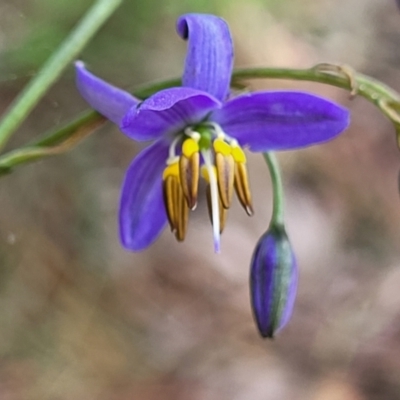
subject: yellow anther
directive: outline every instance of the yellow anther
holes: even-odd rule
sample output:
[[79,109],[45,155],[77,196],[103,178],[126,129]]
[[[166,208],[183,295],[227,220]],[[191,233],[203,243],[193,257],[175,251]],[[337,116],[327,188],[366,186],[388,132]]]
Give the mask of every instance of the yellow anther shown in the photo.
[[172,163],[164,170],[163,179],[163,195],[165,208],[169,223],[172,231],[175,235],[178,241],[183,241],[186,235],[189,209],[186,202],[180,182],[178,163]]
[[249,216],[253,215],[253,210],[251,198],[251,194],[248,177],[246,163],[235,163],[235,174],[234,185],[236,193],[241,204]]
[[225,156],[227,156],[231,154],[231,150],[232,150],[231,146],[226,142],[222,139],[218,138],[213,141],[213,146],[215,153],[219,153]]
[[199,152],[199,146],[198,141],[197,141],[192,138],[188,138],[183,142],[182,149],[182,153],[185,157],[190,158],[195,153]]
[[[199,177],[200,159],[200,154],[198,151],[194,151],[190,157],[186,156],[186,154],[182,154],[179,160],[179,165],[180,181],[182,188],[185,199],[186,198],[188,207],[193,210],[195,209],[197,204],[198,188]],[[189,146],[193,148],[192,144]],[[196,145],[198,143],[194,142]],[[187,139],[185,143],[188,141]]]
[[170,176],[174,176],[178,178],[179,181],[180,172],[179,171],[179,162],[174,162],[166,167],[163,172],[163,180]]
[[[208,170],[206,166],[204,164],[201,168],[201,175],[204,180],[208,183],[210,183],[210,180]],[[217,167],[213,166],[214,173],[216,176],[216,168]]]
[[232,146],[232,155],[236,163],[246,163],[247,159],[246,160],[246,156],[243,150],[239,145],[234,145],[236,146]]
[[219,192],[219,196],[221,201],[224,208],[229,208],[231,203],[233,191],[234,183],[234,179],[235,163],[232,154],[224,155],[221,153],[215,153],[215,164],[217,176],[217,183]]

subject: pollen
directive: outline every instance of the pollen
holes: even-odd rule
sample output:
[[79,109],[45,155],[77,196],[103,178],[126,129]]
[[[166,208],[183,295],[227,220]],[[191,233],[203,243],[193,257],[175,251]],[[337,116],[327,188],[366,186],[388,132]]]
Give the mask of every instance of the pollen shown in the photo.
[[180,180],[179,165],[178,161],[177,161],[167,165],[163,172],[163,180],[167,180],[165,179],[170,176],[176,177],[179,181]]
[[223,156],[227,156],[231,154],[232,149],[230,145],[222,139],[218,138],[213,141],[213,146],[215,153],[219,153],[223,155]]
[[197,203],[198,189],[199,173],[200,161],[199,146],[198,142],[201,137],[189,137],[183,142],[182,149],[182,154],[179,160],[179,169],[180,181],[185,199],[186,199],[188,207],[192,210],[196,209]]
[[231,149],[232,155],[236,163],[246,163],[246,156],[242,148],[238,145],[232,144],[232,151]]
[[[201,175],[204,180],[209,184],[210,183],[210,179],[208,170],[206,166],[204,164],[201,168]],[[216,175],[216,167],[214,166],[212,167],[215,175]]]
[[188,138],[183,142],[182,149],[182,154],[187,158],[191,158],[193,154],[198,153],[199,151],[199,146],[198,141],[192,138]]

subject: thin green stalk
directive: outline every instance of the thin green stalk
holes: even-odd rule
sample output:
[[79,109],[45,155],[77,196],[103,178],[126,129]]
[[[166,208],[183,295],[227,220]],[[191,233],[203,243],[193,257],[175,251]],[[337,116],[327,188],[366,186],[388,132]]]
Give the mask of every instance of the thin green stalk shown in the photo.
[[[106,122],[106,119],[94,110],[88,110],[72,121],[57,129],[44,134],[40,138],[25,146],[8,152],[0,157],[0,176],[10,173],[13,168],[19,165],[28,163],[50,156],[60,154],[69,150]],[[140,98],[145,98],[149,96],[153,93],[166,88],[180,85],[180,79],[173,79],[144,85],[136,89],[133,94]]]
[[73,61],[101,26],[122,2],[122,0],[98,0],[90,9],[72,33],[67,37],[58,50],[54,53],[37,74],[17,97],[6,112],[4,117],[0,122],[0,148],[4,147],[8,140],[14,132],[20,125],[48,89],[56,80],[68,64]]
[[242,85],[242,80],[260,78],[279,79],[317,82],[334,86],[350,91],[352,96],[362,96],[376,106],[393,122],[398,138],[400,148],[400,94],[385,84],[373,78],[355,71],[350,67],[345,65],[325,64],[319,64],[311,68],[306,69],[266,68],[252,68],[242,69],[234,71],[232,78],[232,84],[236,82]]
[[[309,69],[260,68],[256,68],[238,69],[233,72],[232,84],[234,85],[243,80],[255,79],[256,78],[310,81],[331,85],[351,91],[354,89],[349,77],[339,73],[329,72],[324,72],[314,67]],[[382,106],[385,105],[385,101],[390,104],[400,103],[400,94],[399,94],[384,84],[370,77],[358,73],[354,73],[354,84],[357,88],[357,95],[362,96],[376,105],[393,121],[393,115],[388,115],[388,108],[382,110]],[[56,130],[45,134],[44,137],[35,142],[35,144],[52,144],[52,138],[61,138],[73,133],[77,126],[81,124],[89,123],[94,119],[102,117],[94,111],[87,111],[86,113]],[[143,99],[162,89],[180,85],[179,77],[168,80],[145,85],[138,89],[133,91],[133,95]],[[395,106],[392,111],[397,113]]]
[[77,145],[82,140],[93,132],[107,120],[103,116],[99,119],[93,119],[86,124],[79,127],[75,130],[74,135],[71,135],[66,139],[59,143],[53,143],[49,146],[40,145],[32,145],[13,150],[0,157],[0,176],[9,173],[15,167],[21,164],[24,164],[50,156],[64,153]]
[[[257,78],[295,80],[317,82],[334,86],[348,90],[353,95],[361,96],[376,105],[394,124],[399,138],[400,138],[400,95],[385,84],[365,75],[357,73],[346,66],[341,66],[326,64],[322,64],[308,69],[262,68],[256,68],[238,69],[233,72],[232,85],[238,87],[243,87],[243,81]],[[0,156],[0,173],[10,170],[16,165],[27,163],[33,160],[29,156],[25,158],[24,153],[32,154],[32,148],[57,146],[75,135],[82,128],[96,126],[96,122],[102,123],[104,120],[102,116],[94,111],[89,110],[77,118],[61,127],[44,135],[32,143],[13,151]],[[180,78],[176,78],[146,85],[133,91],[133,95],[143,99],[162,89],[180,85]],[[39,158],[40,151],[34,154]],[[43,154],[50,155],[46,149]]]
[[[93,110],[87,110],[70,122],[55,130],[52,130],[44,134],[38,139],[34,140],[30,145],[43,146],[48,146],[56,144],[69,137],[78,129],[82,126],[89,125],[94,122],[104,119],[100,114]],[[154,93],[163,89],[174,86],[178,86],[182,83],[179,78],[158,82],[143,85],[133,91],[133,94],[137,97],[143,99],[148,97]]]
[[[317,82],[334,86],[351,91],[354,89],[357,94],[378,105],[379,98],[384,98],[395,101],[400,101],[400,94],[395,91],[383,83],[369,76],[353,71],[350,67],[328,64],[324,67],[325,63],[308,69],[269,68],[248,68],[235,70],[233,74],[233,83],[244,80],[260,78],[279,79]],[[329,65],[334,68],[328,68]]]
[[283,185],[279,165],[277,158],[273,152],[267,152],[262,154],[263,155],[268,167],[270,174],[272,184],[273,192],[273,209],[271,221],[271,225],[278,226],[284,226],[284,196]]

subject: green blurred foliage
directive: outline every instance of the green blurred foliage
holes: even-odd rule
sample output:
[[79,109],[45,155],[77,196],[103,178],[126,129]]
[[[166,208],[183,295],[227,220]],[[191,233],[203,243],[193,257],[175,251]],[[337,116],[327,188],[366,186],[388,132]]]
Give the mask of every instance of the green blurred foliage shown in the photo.
[[[116,66],[124,72],[133,74],[141,70],[132,71],[132,64],[124,71],[123,65],[133,60],[138,64],[147,49],[142,47],[151,46],[155,28],[165,20],[174,21],[178,15],[187,12],[205,12],[218,14],[227,0],[185,0],[181,1],[137,0],[127,0],[97,35],[93,41],[84,52],[83,56],[87,60],[96,64],[102,70],[110,73]],[[34,1],[21,1],[17,9],[13,7],[5,9],[9,15],[4,14],[0,19],[14,18],[21,27],[21,32],[16,40],[10,39],[1,55],[0,66],[0,74],[6,77],[15,74],[19,77],[31,74],[41,66],[62,41],[92,2],[88,0],[62,0],[55,2],[51,0],[36,0]],[[169,23],[169,28],[173,30],[173,25]],[[4,32],[7,38],[8,31]]]

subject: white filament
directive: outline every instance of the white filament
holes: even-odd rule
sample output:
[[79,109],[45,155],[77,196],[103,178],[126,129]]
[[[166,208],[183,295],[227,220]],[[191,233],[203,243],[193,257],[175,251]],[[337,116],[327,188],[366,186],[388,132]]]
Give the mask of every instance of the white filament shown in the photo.
[[176,147],[181,137],[180,135],[179,135],[174,138],[169,147],[169,154],[168,158],[167,163],[168,164],[174,163],[178,161],[178,157],[176,155]]
[[202,135],[198,132],[193,130],[192,129],[191,127],[187,127],[184,131],[185,135],[191,138],[197,142],[200,140],[201,136]]
[[220,229],[219,206],[219,201],[218,192],[217,179],[214,168],[211,151],[209,150],[203,150],[202,154],[209,178],[210,189],[211,195],[211,205],[212,221],[214,244],[214,249],[216,253],[220,253]]
[[211,122],[207,122],[207,125],[211,127],[214,131],[215,136],[219,139],[225,140],[226,141],[230,143],[233,141],[234,141],[237,143],[236,139],[235,139],[231,137],[223,131],[223,129],[217,123]]

